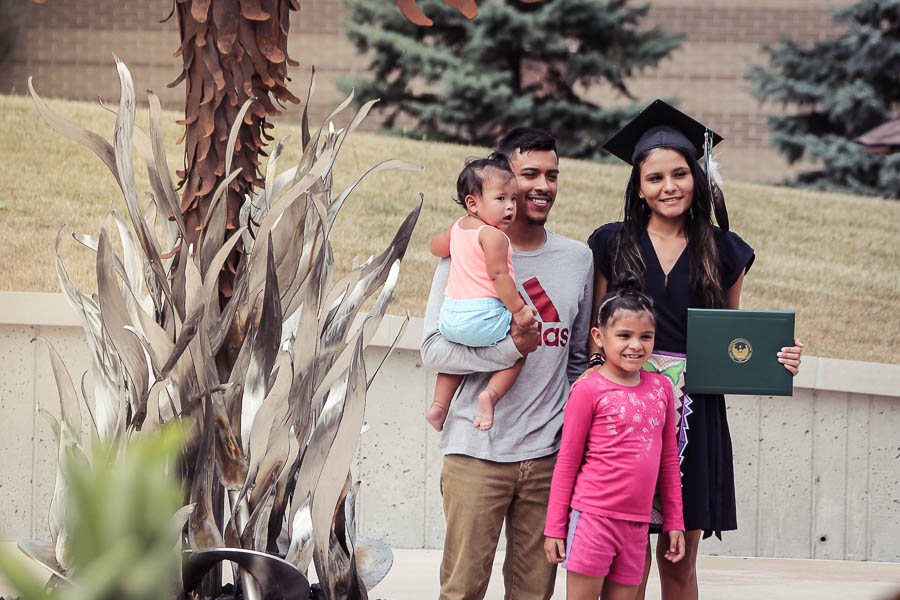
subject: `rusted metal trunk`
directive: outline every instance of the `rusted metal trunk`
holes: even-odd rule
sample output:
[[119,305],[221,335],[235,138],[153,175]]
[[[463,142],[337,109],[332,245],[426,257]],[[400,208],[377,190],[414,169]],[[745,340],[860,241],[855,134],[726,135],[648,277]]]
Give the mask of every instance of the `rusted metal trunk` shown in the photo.
[[[178,171],[182,192],[180,208],[184,218],[189,244],[197,241],[214,192],[225,177],[226,147],[230,128],[247,98],[255,99],[244,117],[235,148],[231,169],[242,171],[229,185],[227,196],[226,236],[237,227],[239,210],[246,194],[264,184],[259,167],[264,145],[272,139],[266,132],[273,126],[268,119],[281,113],[286,103],[299,103],[299,99],[287,89],[287,67],[299,64],[288,57],[287,46],[290,11],[300,9],[299,0],[176,0],[174,9],[179,23],[181,44],[175,54],[183,59],[183,73],[170,86],[185,82],[185,118],[178,123],[185,125],[183,140],[185,147],[184,169]],[[227,261],[220,279],[220,290],[224,298],[231,297],[233,277],[241,250],[239,245]]]

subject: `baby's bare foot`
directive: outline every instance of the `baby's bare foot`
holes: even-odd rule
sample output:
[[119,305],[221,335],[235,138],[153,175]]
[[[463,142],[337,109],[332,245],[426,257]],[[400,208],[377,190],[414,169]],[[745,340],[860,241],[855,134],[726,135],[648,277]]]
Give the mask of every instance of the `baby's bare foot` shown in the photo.
[[490,430],[493,424],[494,410],[495,403],[499,399],[495,391],[489,388],[485,388],[478,396],[477,400],[478,406],[478,412],[473,422],[473,426],[477,429],[483,431]]
[[434,401],[426,412],[426,419],[428,422],[436,431],[441,432],[448,413],[448,407],[441,404],[436,401]]

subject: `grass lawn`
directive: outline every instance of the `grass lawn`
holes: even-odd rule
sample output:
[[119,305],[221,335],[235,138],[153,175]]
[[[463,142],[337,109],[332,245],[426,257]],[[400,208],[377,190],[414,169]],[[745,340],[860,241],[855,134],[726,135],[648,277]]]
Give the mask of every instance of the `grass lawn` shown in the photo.
[[[795,190],[789,188],[738,183],[739,174],[727,173],[726,190],[732,227],[757,250],[757,259],[744,284],[743,308],[797,310],[797,331],[811,355],[881,362],[899,362],[886,351],[900,338],[900,203],[881,199]],[[124,202],[110,172],[90,151],[56,134],[41,120],[28,97],[0,96],[4,135],[0,143],[0,160],[8,167],[0,185],[0,234],[3,240],[0,264],[0,290],[57,292],[52,246],[58,229],[96,234],[105,215],[114,207],[124,214]],[[332,239],[339,267],[383,250],[404,216],[415,206],[422,191],[425,203],[390,313],[422,315],[435,260],[427,253],[428,238],[460,214],[460,208],[450,200],[458,171],[467,156],[484,154],[486,149],[410,140],[375,134],[355,133],[345,145],[334,176],[341,189],[372,164],[387,158],[399,158],[423,164],[423,173],[377,173],[358,187],[342,212]],[[558,233],[583,240],[600,224],[621,218],[622,193],[629,172],[624,167],[563,159],[559,195],[548,226]],[[59,113],[111,140],[115,117],[95,104],[51,100],[50,105]],[[71,276],[83,290],[93,290],[93,254],[67,237],[62,250]],[[275,129],[276,139],[291,136],[280,164],[285,169],[298,159],[299,128],[286,122]],[[174,144],[180,133],[176,113],[165,113],[169,155],[173,169],[181,165],[183,148]],[[140,190],[149,190],[145,173],[136,165]],[[138,126],[148,129],[146,112],[138,112]],[[349,122],[349,112],[338,124]]]

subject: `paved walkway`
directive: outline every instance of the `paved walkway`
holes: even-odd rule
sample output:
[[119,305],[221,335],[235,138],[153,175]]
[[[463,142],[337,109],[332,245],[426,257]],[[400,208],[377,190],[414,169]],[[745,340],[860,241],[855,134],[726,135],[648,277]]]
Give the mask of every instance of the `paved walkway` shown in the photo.
[[[881,563],[813,560],[741,558],[701,556],[698,561],[702,600],[900,600],[900,563]],[[434,600],[438,598],[440,550],[394,550],[394,564],[388,576],[368,594],[372,600]],[[497,554],[486,600],[503,600],[503,590],[501,569],[504,556],[502,552]],[[558,569],[555,600],[563,600],[565,596],[565,570]],[[650,600],[659,600],[659,580],[653,571],[646,596]],[[9,591],[4,581],[0,580],[0,596]]]
[[[700,556],[698,570],[701,588],[701,599],[710,600],[890,600],[900,599],[900,564],[840,561],[742,558]],[[432,600],[438,597],[439,550],[402,550],[394,549],[395,561],[390,573],[368,596],[374,600]],[[498,552],[486,600],[499,600],[503,599],[502,568],[503,554]],[[555,599],[565,599],[565,572],[560,568],[557,578]],[[655,571],[651,576],[647,599],[659,599],[659,584]]]

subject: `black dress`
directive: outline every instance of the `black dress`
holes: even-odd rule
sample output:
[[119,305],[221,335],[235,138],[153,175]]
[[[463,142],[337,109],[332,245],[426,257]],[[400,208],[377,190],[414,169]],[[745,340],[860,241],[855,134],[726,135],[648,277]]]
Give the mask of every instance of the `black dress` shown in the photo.
[[[685,530],[704,530],[704,538],[714,534],[721,539],[721,532],[737,529],[732,449],[723,395],[691,395],[687,404],[690,410],[680,411],[679,431],[686,436],[681,462]],[[689,281],[690,256],[687,248],[677,260],[667,277],[664,273],[648,234],[644,231],[639,242],[645,267],[643,292],[653,299],[656,316],[655,350],[683,355],[686,351],[687,308],[704,308],[702,301],[691,293]],[[729,289],[752,264],[755,258],[754,250],[736,234],[715,228],[715,237],[718,253],[720,282],[723,290]],[[620,222],[606,224],[594,231],[587,242],[594,254],[594,265],[610,282],[609,291],[613,291],[611,269],[613,247],[611,243],[624,225]]]

